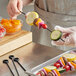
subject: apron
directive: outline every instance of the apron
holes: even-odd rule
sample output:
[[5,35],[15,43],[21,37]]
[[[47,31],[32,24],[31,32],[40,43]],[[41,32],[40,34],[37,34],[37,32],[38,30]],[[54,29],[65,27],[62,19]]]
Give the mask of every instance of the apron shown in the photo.
[[[45,21],[48,26],[49,29],[53,30],[56,25],[62,26],[63,27],[67,27],[76,26],[76,0],[35,0],[35,4],[34,5],[35,11],[39,14],[40,18],[41,18]],[[32,27],[33,37],[33,42],[42,44],[48,46],[53,46],[51,45],[50,32],[49,31],[42,29],[39,30],[37,27]],[[62,50],[65,50],[66,51],[74,47],[60,46],[58,46],[56,47]]]

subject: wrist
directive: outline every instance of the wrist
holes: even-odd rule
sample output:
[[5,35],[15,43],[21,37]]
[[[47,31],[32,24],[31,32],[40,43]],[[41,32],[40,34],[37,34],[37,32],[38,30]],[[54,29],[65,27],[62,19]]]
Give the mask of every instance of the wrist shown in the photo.
[[22,0],[23,4],[23,6],[25,6],[32,2],[34,0]]

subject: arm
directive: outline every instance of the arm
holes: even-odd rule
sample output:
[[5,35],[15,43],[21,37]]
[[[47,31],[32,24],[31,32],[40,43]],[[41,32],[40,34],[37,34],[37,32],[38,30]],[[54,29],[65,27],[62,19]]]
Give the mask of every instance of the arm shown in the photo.
[[27,5],[33,1],[34,0],[22,0],[23,2],[24,7],[26,5]]

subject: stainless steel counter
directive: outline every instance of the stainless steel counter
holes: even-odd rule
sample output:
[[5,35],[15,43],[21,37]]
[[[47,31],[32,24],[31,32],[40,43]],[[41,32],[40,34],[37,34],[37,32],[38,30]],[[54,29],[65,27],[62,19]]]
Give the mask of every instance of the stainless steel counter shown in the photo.
[[[38,44],[32,43],[29,44],[24,46],[18,49],[16,49],[16,50],[9,53],[1,57],[0,58],[0,76],[12,76],[9,70],[6,65],[1,62],[5,59],[8,59],[9,54],[10,55],[14,55],[15,57],[19,57],[20,59],[20,63],[25,67],[27,71],[29,71],[34,67],[48,60],[49,59],[50,59],[64,52],[59,50],[58,50],[54,48],[49,47]],[[16,64],[19,72],[20,74],[20,76],[25,76],[25,75],[21,68]],[[12,60],[9,60],[9,64],[11,67],[16,76],[17,76],[15,70],[11,61]]]

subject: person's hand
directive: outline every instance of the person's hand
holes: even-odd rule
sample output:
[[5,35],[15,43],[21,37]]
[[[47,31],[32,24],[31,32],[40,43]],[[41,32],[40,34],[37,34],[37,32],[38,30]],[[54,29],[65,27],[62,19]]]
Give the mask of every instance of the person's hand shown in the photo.
[[[62,38],[64,41],[61,40],[58,40],[58,41],[52,41],[52,45],[59,45],[60,46],[60,45],[66,45],[66,46],[75,46],[76,47],[76,26],[75,27],[63,28],[63,27],[57,26],[55,27],[55,30],[60,30],[63,33]],[[64,41],[65,41],[65,42]]]
[[17,17],[20,13],[21,10],[22,12],[23,4],[22,0],[10,0],[8,4],[7,9],[8,13],[11,18],[17,18]]

